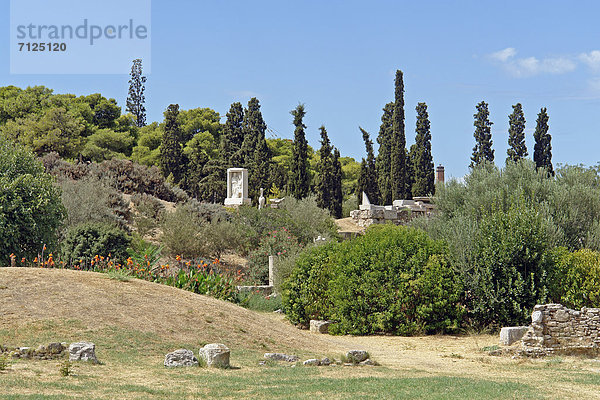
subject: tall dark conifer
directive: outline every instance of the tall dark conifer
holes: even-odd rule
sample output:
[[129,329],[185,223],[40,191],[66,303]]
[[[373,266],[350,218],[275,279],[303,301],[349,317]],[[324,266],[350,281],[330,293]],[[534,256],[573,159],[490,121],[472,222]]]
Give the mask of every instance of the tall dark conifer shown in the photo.
[[506,161],[507,163],[511,161],[515,162],[527,156],[528,154],[525,141],[525,119],[521,104],[517,103],[516,105],[513,105],[513,111],[509,116],[509,127],[508,134],[509,132],[508,143],[509,147],[507,150],[507,157]]
[[134,59],[130,75],[128,96],[126,102],[126,111],[132,113],[135,118],[135,122],[138,127],[142,127],[146,125],[146,110],[144,105],[145,101],[145,96],[144,96],[146,77],[142,75],[142,59]]
[[[359,126],[365,144],[365,148],[367,155],[364,165],[361,164],[361,173],[365,174],[363,180],[364,188],[363,190],[367,195],[372,204],[378,204],[380,201],[380,196],[378,188],[376,167],[373,146],[369,133]],[[362,192],[357,193],[360,199],[362,196]]]
[[317,177],[317,181],[315,186],[316,194],[316,201],[318,206],[324,209],[332,210],[333,189],[334,191],[333,181],[334,177],[332,147],[326,130],[324,126],[320,126],[321,146],[319,150],[319,160],[316,167]]
[[393,115],[391,148],[391,173],[392,199],[404,199],[410,197],[410,189],[407,185],[407,173],[406,164],[407,154],[406,150],[405,127],[404,94],[403,74],[401,70],[397,70],[395,80],[395,97]]
[[391,204],[393,200],[392,197],[391,172],[391,144],[393,133],[393,118],[394,102],[389,102],[383,109],[383,114],[381,118],[381,124],[377,141],[379,145],[378,154],[376,160],[378,183],[382,204]]
[[308,170],[308,144],[305,135],[305,127],[303,120],[305,113],[304,104],[299,104],[296,108],[290,112],[294,118],[293,123],[295,127],[294,136],[294,141],[292,150],[291,173],[288,186],[291,193],[296,199],[302,199],[308,196],[310,188],[310,178]]
[[426,103],[419,103],[416,107],[417,116],[415,148],[414,153],[411,158],[413,171],[414,181],[412,187],[412,196],[424,196],[433,195],[435,190],[434,181],[434,167],[431,149],[431,142],[430,123],[428,117],[427,107]]
[[165,118],[165,126],[160,149],[160,167],[163,174],[166,177],[172,176],[173,182],[178,183],[184,175],[186,162],[184,155],[181,141],[182,133],[177,118],[179,111],[179,104],[170,104],[164,114]]
[[341,218],[342,216],[343,190],[342,192],[342,179],[343,175],[341,162],[340,159],[340,153],[338,149],[334,147],[332,164],[333,166],[333,187],[331,205],[330,209],[332,214],[335,218]]
[[243,129],[242,127],[244,138],[239,153],[240,161],[242,162],[242,166],[251,170],[253,169],[255,156],[254,153],[258,145],[260,138],[265,138],[266,126],[260,110],[260,104],[257,98],[254,97],[249,100],[247,109],[244,114],[243,125]]
[[533,157],[537,168],[545,168],[549,175],[555,176],[552,163],[552,156],[551,135],[547,133],[549,129],[548,122],[549,119],[546,108],[542,108],[539,114],[538,113],[536,128],[534,132],[534,138],[535,142],[534,149],[534,155]]
[[475,129],[474,136],[476,143],[473,149],[473,153],[470,166],[472,168],[485,162],[494,162],[494,151],[492,148],[493,141],[492,143],[491,127],[493,124],[489,119],[489,115],[488,104],[483,101],[476,106],[477,112],[474,116],[474,123]]
[[230,108],[227,114],[227,118],[223,128],[223,132],[222,137],[228,142],[222,145],[224,148],[220,155],[223,160],[229,168],[239,167],[243,165],[241,158],[240,150],[244,139],[243,123],[244,119],[244,111],[241,103],[237,102],[231,104]]

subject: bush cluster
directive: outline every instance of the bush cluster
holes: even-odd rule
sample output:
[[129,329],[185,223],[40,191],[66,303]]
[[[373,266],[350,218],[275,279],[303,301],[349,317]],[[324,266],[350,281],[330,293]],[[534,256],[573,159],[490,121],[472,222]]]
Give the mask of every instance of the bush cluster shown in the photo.
[[68,230],[65,238],[62,242],[61,257],[67,264],[74,264],[79,262],[79,260],[90,260],[98,255],[105,256],[110,256],[111,259],[123,262],[127,257],[127,249],[130,245],[131,239],[124,231],[114,226],[100,223],[88,223],[73,227]]
[[443,242],[431,240],[426,233],[416,229],[386,225],[371,227],[363,237],[341,243],[333,243],[314,248],[298,257],[296,268],[283,286],[284,310],[293,323],[307,325],[310,319],[328,319],[336,321],[330,329],[332,333],[353,334],[369,334],[383,332],[405,335],[419,333],[448,332],[458,329],[464,311],[461,303],[462,287],[458,275],[448,263],[448,251]]

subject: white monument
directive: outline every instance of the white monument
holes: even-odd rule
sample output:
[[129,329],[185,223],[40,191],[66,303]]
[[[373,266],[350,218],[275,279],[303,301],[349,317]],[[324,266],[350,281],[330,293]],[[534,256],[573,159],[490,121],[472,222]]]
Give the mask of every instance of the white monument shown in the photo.
[[258,208],[259,210],[265,207],[266,201],[265,197],[264,196],[264,189],[262,188],[260,188],[260,196],[258,200]]
[[224,202],[224,205],[229,206],[238,206],[244,204],[250,204],[251,200],[248,196],[248,170],[244,168],[229,168],[227,171],[227,197]]

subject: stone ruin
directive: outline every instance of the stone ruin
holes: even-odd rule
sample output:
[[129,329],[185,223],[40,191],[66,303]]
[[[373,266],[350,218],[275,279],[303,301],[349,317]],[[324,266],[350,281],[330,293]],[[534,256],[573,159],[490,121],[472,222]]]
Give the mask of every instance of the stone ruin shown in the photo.
[[411,200],[395,200],[392,205],[381,206],[371,204],[366,194],[362,192],[362,203],[357,210],[350,211],[350,215],[354,222],[360,227],[365,228],[373,224],[382,224],[388,222],[398,225],[406,223],[414,218],[422,216],[429,216],[434,210],[434,206],[431,202],[431,197],[416,197]]
[[535,305],[532,315],[532,324],[521,340],[521,348],[524,355],[533,356],[538,356],[562,354],[584,354],[597,355],[600,348],[600,308],[583,308],[579,311],[570,309],[558,304]]

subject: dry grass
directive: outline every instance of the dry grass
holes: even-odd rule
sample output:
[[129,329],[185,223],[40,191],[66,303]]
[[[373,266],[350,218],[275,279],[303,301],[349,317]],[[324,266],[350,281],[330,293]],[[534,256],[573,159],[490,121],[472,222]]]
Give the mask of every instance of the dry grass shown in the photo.
[[[291,327],[279,314],[253,312],[229,303],[165,286],[133,279],[127,282],[109,279],[106,275],[87,272],[15,268],[0,268],[0,344],[35,346],[53,341],[91,340],[96,343],[101,365],[76,364],[73,377],[60,377],[56,361],[19,361],[0,374],[0,398],[11,398],[26,395],[90,398],[268,398],[326,397],[331,398],[554,398],[577,399],[600,398],[600,361],[575,357],[529,360],[488,356],[481,348],[497,344],[497,337],[489,335],[402,337],[379,336],[363,337],[317,335]],[[294,353],[306,357],[338,356],[347,349],[366,349],[383,367],[323,367],[319,368],[259,367],[257,362],[265,351]],[[223,342],[232,349],[232,364],[241,369],[215,370],[201,369],[167,370],[162,365],[164,354],[179,347],[195,349],[208,342]]]

